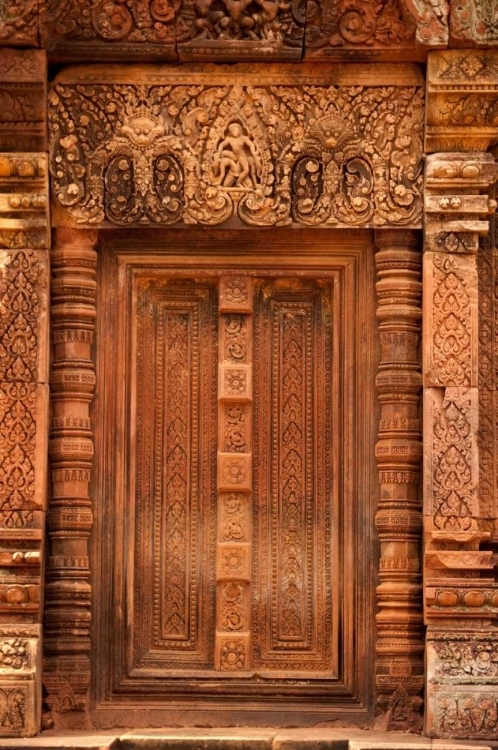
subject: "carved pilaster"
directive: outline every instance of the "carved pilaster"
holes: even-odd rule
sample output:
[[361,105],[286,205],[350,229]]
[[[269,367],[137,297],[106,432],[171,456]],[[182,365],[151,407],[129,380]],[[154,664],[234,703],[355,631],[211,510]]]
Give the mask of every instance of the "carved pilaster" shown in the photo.
[[421,258],[418,235],[414,232],[388,230],[375,232],[379,331],[381,344],[381,362],[377,379],[381,416],[376,452],[381,490],[376,520],[381,547],[381,554],[378,589],[376,686],[378,708],[386,714],[388,729],[416,729],[420,723],[421,693],[424,683],[420,568],[419,549],[422,520],[419,496],[419,473],[422,450],[419,416],[419,394],[421,386],[420,362],[418,358],[421,310]]
[[494,389],[493,352],[483,358],[483,349],[494,328],[489,286],[494,276],[485,274],[492,266],[488,242],[482,243],[489,230],[488,216],[497,205],[488,193],[498,171],[490,154],[472,152],[430,154],[426,166],[424,281],[424,540],[424,599],[427,630],[427,699],[426,730],[431,736],[458,738],[492,739],[498,725],[498,679],[486,663],[494,658],[495,646],[490,625],[498,617],[498,588],[494,573],[495,557],[490,546],[495,512],[494,489],[480,483],[484,472],[480,447],[489,456],[493,441],[483,440],[483,429],[494,416]]
[[218,486],[219,516],[222,520],[218,530],[217,569],[217,626],[215,650],[216,668],[222,671],[244,671],[250,667],[251,538],[250,520],[252,515],[251,493],[252,473],[252,337],[253,283],[250,277],[226,276],[221,278],[219,295],[220,329],[220,354],[218,394],[219,402]]
[[[44,124],[46,65],[43,51],[0,49],[0,237],[0,737],[32,736],[39,731],[41,720],[41,614],[43,598],[42,582],[45,516],[48,415],[48,250],[50,238],[48,208],[47,155],[36,150],[45,148]],[[19,26],[0,17],[0,45],[8,38],[17,42],[30,41],[30,33],[20,17],[30,4],[21,2],[12,11],[12,20],[18,15]]]
[[[52,287],[53,361],[51,379],[53,410],[51,437],[49,448],[52,472],[52,495],[48,517],[50,548],[46,574],[45,645],[44,678],[48,703],[52,711],[61,714],[69,711],[85,709],[90,676],[89,648],[90,610],[90,592],[88,550],[88,539],[92,523],[92,513],[89,486],[93,455],[93,444],[89,412],[95,381],[94,367],[91,356],[95,318],[96,270],[95,232],[60,229],[57,234],[52,257],[53,278]],[[69,724],[72,728],[83,720],[71,716]],[[59,725],[64,722],[59,716]]]

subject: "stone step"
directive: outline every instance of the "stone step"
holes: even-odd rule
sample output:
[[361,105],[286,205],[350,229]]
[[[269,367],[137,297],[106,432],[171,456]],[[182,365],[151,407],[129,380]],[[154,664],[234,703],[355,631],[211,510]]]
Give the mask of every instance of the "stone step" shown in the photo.
[[160,729],[121,731],[83,732],[44,732],[36,738],[10,739],[0,739],[0,750],[18,749],[23,750],[487,750],[498,750],[498,744],[475,741],[434,740],[413,734],[391,733],[345,728],[314,728],[284,729],[283,730],[263,728],[179,729]]

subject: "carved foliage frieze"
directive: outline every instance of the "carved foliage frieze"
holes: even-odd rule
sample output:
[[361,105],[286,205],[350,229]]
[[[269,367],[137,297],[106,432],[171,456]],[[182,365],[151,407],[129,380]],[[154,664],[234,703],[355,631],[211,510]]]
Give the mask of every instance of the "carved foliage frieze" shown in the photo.
[[87,0],[40,0],[40,22],[41,38],[45,47],[61,58],[73,58],[79,55],[86,56],[90,45],[97,59],[101,53],[108,59],[118,59],[132,55],[135,59],[140,56],[150,57],[159,56],[163,59],[175,59],[175,12],[181,4],[181,0],[101,0],[94,2]]
[[[142,73],[139,83],[82,83],[60,80],[50,94],[51,165],[56,223],[86,226],[197,223],[213,225],[235,219],[244,224],[264,226],[291,224],[341,226],[391,225],[412,226],[420,225],[421,153],[423,94],[418,85],[325,85],[325,78],[316,78],[317,85],[279,85],[278,78],[264,86],[247,84],[247,75],[231,74],[231,85],[200,84],[198,75],[163,70],[157,83],[147,83]],[[99,69],[88,71],[89,76],[104,81]]]
[[431,54],[428,64],[428,87],[426,149],[429,152],[446,151],[485,151],[498,140],[498,51],[461,50],[446,50]]
[[319,59],[330,60],[339,59],[344,55],[344,51],[360,50],[366,58],[386,57],[388,52],[394,50],[399,56],[401,48],[405,54],[413,48],[414,56],[416,24],[413,18],[401,1],[383,0],[367,3],[356,0],[309,0],[307,8],[307,20],[305,44],[305,59]]

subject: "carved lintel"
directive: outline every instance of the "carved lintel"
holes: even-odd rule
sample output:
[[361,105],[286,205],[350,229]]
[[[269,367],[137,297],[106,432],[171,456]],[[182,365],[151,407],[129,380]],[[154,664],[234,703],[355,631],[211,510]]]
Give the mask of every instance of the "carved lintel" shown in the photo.
[[381,419],[376,452],[381,490],[376,521],[381,546],[380,583],[377,589],[378,612],[376,617],[378,629],[376,673],[377,705],[386,715],[387,728],[414,730],[420,722],[421,692],[423,685],[423,651],[419,543],[422,519],[418,488],[420,463],[422,452],[420,425],[418,417],[419,395],[422,382],[418,354],[421,312],[421,257],[418,233],[388,230],[375,233],[378,306],[377,310],[382,354],[377,386],[381,408]]
[[451,151],[485,151],[498,141],[498,50],[446,50],[429,54],[427,74],[427,109],[426,152]]
[[[95,381],[94,368],[91,356],[95,317],[96,269],[95,231],[58,230],[52,257],[53,276],[52,285],[52,326],[53,360],[51,382],[53,397],[52,429],[49,449],[52,472],[52,496],[49,510],[50,550],[46,574],[45,643],[44,682],[47,692],[47,703],[52,711],[59,715],[76,710],[84,711],[90,676],[89,647],[89,631],[91,618],[88,552],[88,539],[92,523],[92,509],[89,494],[89,485],[93,456],[93,443],[89,412]],[[68,720],[72,728],[85,720],[72,717]]]
[[386,66],[375,71],[375,78],[361,66],[345,71],[327,66],[304,65],[297,73],[291,66],[271,67],[245,65],[206,71],[195,68],[121,68],[117,74],[97,66],[65,71],[57,78],[50,96],[51,166],[55,224],[86,227],[191,224],[217,225],[229,221],[236,226],[382,226],[420,227],[423,92],[413,67]]

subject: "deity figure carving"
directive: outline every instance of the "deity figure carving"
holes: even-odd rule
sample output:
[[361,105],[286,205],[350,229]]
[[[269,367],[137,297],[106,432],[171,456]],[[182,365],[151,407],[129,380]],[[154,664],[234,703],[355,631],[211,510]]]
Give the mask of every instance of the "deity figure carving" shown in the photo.
[[228,188],[256,189],[260,181],[259,175],[260,161],[257,147],[243,131],[242,125],[237,122],[231,122],[227,128],[228,134],[219,144],[213,167],[214,174],[213,185],[221,185]]

